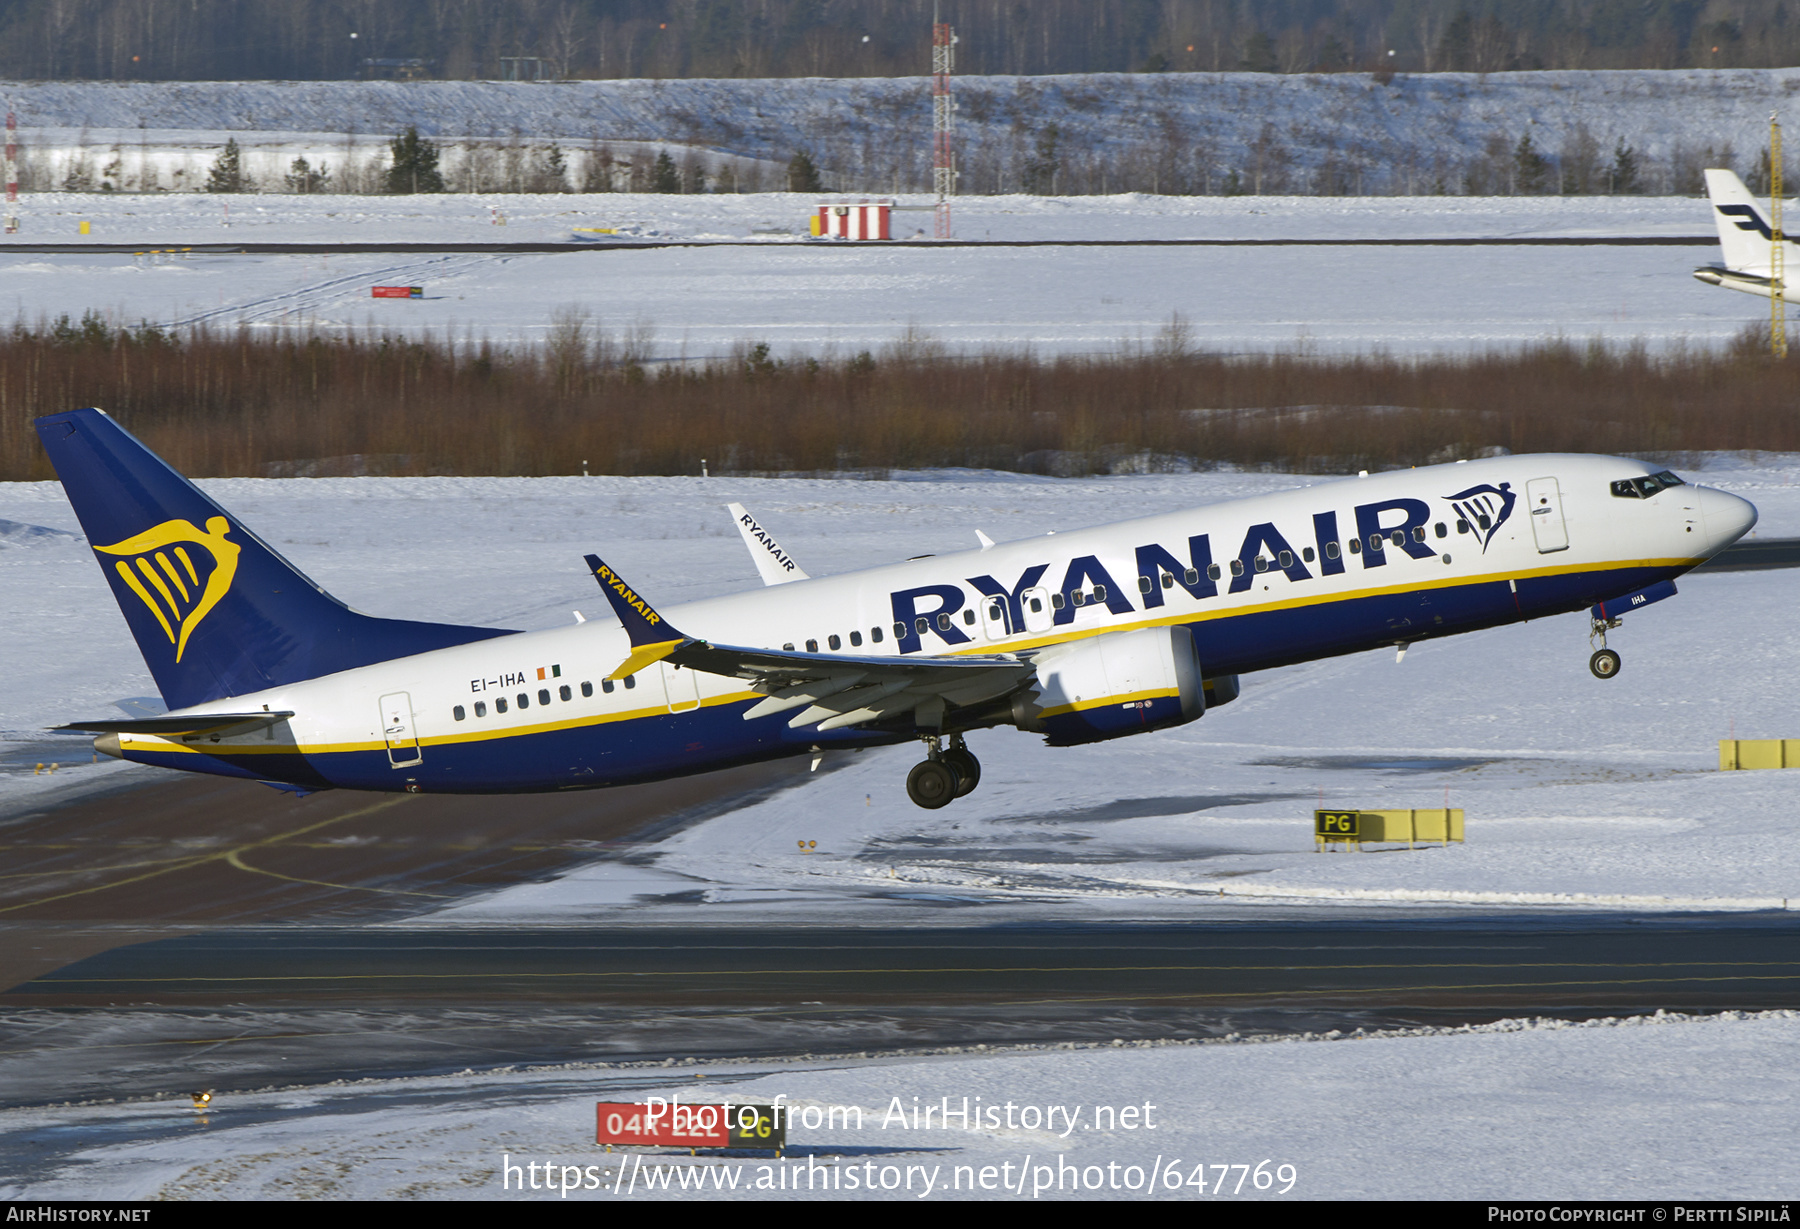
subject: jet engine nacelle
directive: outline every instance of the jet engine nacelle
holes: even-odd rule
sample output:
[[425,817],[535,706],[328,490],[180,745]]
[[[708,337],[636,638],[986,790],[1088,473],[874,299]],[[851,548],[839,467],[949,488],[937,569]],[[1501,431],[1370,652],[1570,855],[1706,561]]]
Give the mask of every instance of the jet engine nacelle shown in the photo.
[[1190,631],[1182,626],[1110,633],[1045,651],[1035,658],[1036,685],[1013,701],[1013,723],[1020,729],[1044,734],[1049,745],[1064,746],[1100,741],[1184,724],[1202,716],[1206,706],[1201,667]]

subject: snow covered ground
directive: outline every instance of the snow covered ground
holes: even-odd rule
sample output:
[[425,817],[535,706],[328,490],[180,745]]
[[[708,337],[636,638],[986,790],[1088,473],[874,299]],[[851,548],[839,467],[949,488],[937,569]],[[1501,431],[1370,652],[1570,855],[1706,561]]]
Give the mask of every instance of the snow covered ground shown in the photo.
[[[941,813],[914,809],[901,790],[911,748],[832,757],[807,785],[547,883],[513,888],[430,917],[428,924],[894,920],[929,909],[933,923],[1195,917],[1205,910],[1474,903],[1556,910],[1783,909],[1800,897],[1787,774],[1715,771],[1718,738],[1794,736],[1794,610],[1800,571],[1698,576],[1612,637],[1626,664],[1615,681],[1592,679],[1579,615],[1381,652],[1248,677],[1242,699],[1186,728],[1093,748],[1054,750],[1011,730],[978,735],[982,790]],[[360,325],[376,308],[421,309],[408,325],[530,339],[560,305],[586,307],[606,327],[650,319],[672,357],[760,337],[807,347],[875,345],[948,303],[967,327],[939,334],[955,343],[1090,347],[1152,332],[1179,308],[1205,343],[1431,347],[1580,335],[1614,302],[1613,337],[1698,338],[1730,334],[1757,306],[1687,278],[1702,249],[1542,249],[1518,266],[1484,264],[1486,249],[1373,250],[1368,265],[1291,249],[1160,254],[1136,264],[1117,251],[821,251],[771,238],[755,247],[444,262],[425,302],[367,303],[368,280],[416,280],[390,258],[202,258],[161,266],[114,257],[0,257],[19,312],[183,319],[213,308],[271,325],[291,293],[291,316]],[[1137,1197],[1157,1162],[1297,1166],[1291,1197],[1775,1197],[1792,1186],[1793,1016],[1587,1028],[1518,1028],[1440,1036],[791,1065],[712,1065],[705,1086],[870,1109],[965,1094],[1038,1105],[1159,1104],[1158,1133],[1068,1136],[1024,1126],[969,1136],[793,1135],[798,1147],[882,1167],[959,1166],[1117,1165],[1096,1195]],[[579,558],[596,548],[662,606],[755,585],[755,571],[721,505],[745,502],[813,575],[973,545],[976,528],[1001,541],[1322,481],[1228,472],[1067,480],[955,471],[864,479],[233,479],[203,485],[329,590],[370,613],[537,629],[601,607]],[[592,1101],[703,1088],[641,1069],[596,1069],[278,1092],[232,1100],[202,1126],[167,1102],[0,1113],[0,1155],[59,1158],[11,1172],[6,1196],[499,1196],[501,1162],[613,1165],[590,1145]],[[0,484],[0,816],[152,770],[88,761],[87,743],[42,730],[155,691],[56,484]],[[1157,219],[1228,238],[1339,226],[1347,233],[1544,233],[1560,228],[1702,229],[1704,208],[1691,202],[1462,202],[1258,201],[982,201],[994,225],[1118,233]],[[1467,845],[1353,855],[1313,853],[1308,811],[1325,804],[1466,809]],[[603,198],[606,217],[686,235],[748,234],[769,218],[799,224],[804,198]],[[1675,468],[1755,501],[1763,537],[1800,535],[1800,458],[1715,456]],[[347,198],[376,237],[486,227],[471,201]],[[206,226],[219,201],[174,198],[92,199],[97,228]],[[258,199],[263,238],[344,233],[323,202]],[[588,223],[528,212],[505,235]],[[1386,1141],[1378,1165],[1343,1139]],[[699,901],[649,904],[675,886]]]
[[[0,239],[0,315],[30,324],[95,311],[112,323],[386,332],[541,342],[557,317],[584,312],[595,329],[648,331],[657,361],[713,356],[765,341],[779,354],[854,354],[921,332],[954,349],[1029,348],[1042,353],[1095,353],[1146,342],[1180,313],[1198,346],[1212,351],[1455,352],[1565,338],[1667,346],[1721,343],[1767,315],[1753,298],[1695,282],[1691,269],[1718,259],[1718,247],[939,247],[805,242],[815,198],[790,194],[368,197],[57,194],[27,196],[18,243],[129,244],[158,249],[237,243],[595,241],[596,250],[554,255],[486,254],[10,254]],[[1710,235],[1706,203],[1682,198],[1412,198],[1028,197],[973,197],[956,203],[956,235],[969,240],[1491,238]],[[621,239],[695,241],[709,246],[620,251],[593,229],[615,229]],[[420,285],[420,300],[371,299],[372,285]],[[931,229],[930,213],[896,213],[897,233]]]
[[[583,1067],[329,1086],[230,1096],[202,1116],[176,1101],[12,1111],[0,1116],[0,1197],[11,1199],[663,1199],[1141,1199],[1770,1200],[1790,1197],[1800,1154],[1792,1124],[1800,1077],[1789,1057],[1800,1038],[1800,1012],[1587,1022],[1511,1022],[1432,1035],[1291,1038],[1266,1043],[1042,1049],[994,1055],[827,1062],[701,1064],[672,1072],[641,1066]],[[604,1151],[593,1143],[596,1102],[650,1098],[789,1106],[789,1153],[692,1158],[676,1148]]]

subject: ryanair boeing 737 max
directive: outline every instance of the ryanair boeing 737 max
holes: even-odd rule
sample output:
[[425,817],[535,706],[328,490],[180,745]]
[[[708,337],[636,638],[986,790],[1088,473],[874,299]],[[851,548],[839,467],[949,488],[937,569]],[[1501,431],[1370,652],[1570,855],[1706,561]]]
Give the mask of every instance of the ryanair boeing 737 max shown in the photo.
[[528,633],[361,615],[336,601],[101,411],[84,409],[37,419],[39,433],[170,712],[158,718],[75,722],[107,754],[158,766],[254,779],[283,789],[504,793],[600,787],[672,777],[778,757],[921,740],[927,755],[910,773],[907,792],[920,806],[939,807],[976,787],[981,768],[963,740],[972,730],[1009,725],[1069,746],[1183,725],[1237,696],[1241,674],[1588,608],[1600,647],[1589,663],[1596,677],[1612,677],[1620,661],[1604,640],[1622,613],[1675,594],[1674,579],[1744,535],[1757,519],[1751,503],[1628,459],[1579,455],[1514,456],[1394,472],[821,578],[780,577],[789,583],[660,610],[595,555],[586,560],[617,618]]

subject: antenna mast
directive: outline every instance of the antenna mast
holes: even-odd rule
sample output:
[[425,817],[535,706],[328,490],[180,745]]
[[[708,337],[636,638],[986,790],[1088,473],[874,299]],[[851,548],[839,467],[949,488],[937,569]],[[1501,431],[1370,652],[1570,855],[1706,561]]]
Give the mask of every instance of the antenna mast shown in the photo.
[[9,234],[17,233],[19,227],[17,215],[17,200],[18,192],[16,162],[16,115],[9,110],[6,116],[6,122],[4,171],[6,198],[6,209],[4,223],[4,233]]
[[1773,113],[1770,120],[1771,262],[1770,291],[1770,341],[1772,356],[1785,359],[1787,352],[1784,305],[1785,243],[1782,221],[1782,167],[1781,130],[1776,117]]
[[935,238],[946,239],[952,237],[950,199],[955,193],[957,175],[953,140],[955,103],[950,84],[956,39],[951,26],[938,20],[938,9],[934,6],[932,64],[933,80],[933,185],[936,196],[935,211]]

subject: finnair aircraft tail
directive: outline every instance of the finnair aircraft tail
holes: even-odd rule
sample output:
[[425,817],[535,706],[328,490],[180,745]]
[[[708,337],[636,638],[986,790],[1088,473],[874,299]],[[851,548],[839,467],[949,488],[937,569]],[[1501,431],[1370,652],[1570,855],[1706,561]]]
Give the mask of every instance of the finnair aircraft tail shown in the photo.
[[37,420],[42,441],[166,703],[174,710],[311,679],[399,657],[511,634],[505,630],[385,619],[359,614],[332,597],[102,411],[81,409]]
[[[1723,263],[1694,270],[1694,276],[1700,281],[1765,297],[1770,296],[1772,227],[1767,213],[1735,173],[1724,169],[1707,169],[1704,174],[1722,249]],[[1784,265],[1800,256],[1784,233]],[[1800,302],[1794,291],[1785,285],[1781,289],[1783,300]]]

